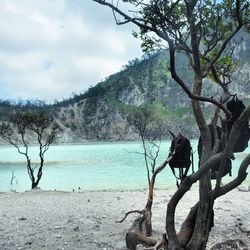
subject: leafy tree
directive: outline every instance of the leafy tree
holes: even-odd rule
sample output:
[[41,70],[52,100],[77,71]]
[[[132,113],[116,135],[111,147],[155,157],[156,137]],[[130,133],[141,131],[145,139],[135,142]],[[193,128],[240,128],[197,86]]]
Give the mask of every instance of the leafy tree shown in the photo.
[[[27,171],[32,184],[31,185],[32,190],[37,187],[41,179],[43,173],[44,161],[44,156],[46,152],[49,148],[51,144],[55,141],[59,128],[59,126],[53,121],[53,117],[49,116],[44,110],[40,109],[39,110],[25,111],[19,111],[10,117],[10,120],[7,122],[3,122],[0,126],[0,136],[7,142],[14,146],[20,154],[24,155],[26,159],[27,165]],[[32,134],[37,140],[39,150],[38,151],[40,162],[38,168],[38,172],[32,163],[29,152],[29,138]]]
[[[230,182],[225,185],[221,185],[221,175],[225,163],[222,159],[232,158],[234,146],[240,133],[241,129],[250,117],[250,107],[249,105],[234,124],[228,136],[223,136],[223,151],[219,153],[211,145],[211,136],[202,107],[203,102],[209,103],[214,106],[215,111],[212,115],[211,120],[214,127],[221,120],[223,126],[232,117],[225,104],[231,95],[228,87],[231,81],[231,75],[235,68],[233,53],[239,42],[235,37],[240,30],[250,31],[250,9],[248,0],[227,0],[219,1],[203,0],[178,0],[174,1],[162,0],[151,0],[147,1],[133,0],[110,1],[106,0],[92,0],[112,9],[116,23],[120,25],[128,23],[132,23],[139,27],[139,32],[134,32],[134,36],[139,37],[142,41],[142,49],[146,51],[162,47],[168,48],[169,54],[169,70],[173,79],[190,99],[194,117],[199,129],[203,145],[198,171],[186,178],[172,197],[167,205],[166,224],[166,234],[161,243],[155,245],[157,250],[161,244],[167,249],[205,249],[206,245],[213,222],[213,208],[215,199],[238,186],[247,176],[246,172],[250,162],[250,155],[246,156],[239,168],[238,175]],[[176,206],[191,186],[199,180],[199,199],[196,204],[191,210],[178,233],[175,227],[175,216]],[[179,51],[187,56],[189,66],[193,72],[192,88],[189,87],[188,80],[183,78],[176,68],[176,55]],[[221,87],[222,93],[220,98],[204,96],[203,92],[206,82],[206,78],[210,78]],[[214,188],[211,182],[211,167],[218,162],[222,162]],[[152,245],[151,238],[140,240],[141,234],[134,235],[133,242],[134,250],[137,243],[143,243],[147,245]],[[219,144],[219,137],[215,136],[215,145]],[[125,10],[130,5],[132,10]]]

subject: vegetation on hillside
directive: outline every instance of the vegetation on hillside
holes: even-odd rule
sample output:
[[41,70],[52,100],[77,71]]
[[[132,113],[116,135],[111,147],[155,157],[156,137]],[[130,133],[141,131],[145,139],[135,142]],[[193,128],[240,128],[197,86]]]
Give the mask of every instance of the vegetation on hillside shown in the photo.
[[[139,106],[143,104],[153,104],[161,111],[167,125],[171,130],[176,124],[176,130],[182,130],[190,137],[197,137],[198,135],[196,127],[192,118],[192,112],[189,106],[190,102],[186,96],[181,94],[181,88],[171,79],[169,67],[168,51],[164,49],[144,54],[142,58],[129,61],[120,71],[108,77],[101,82],[90,88],[82,93],[73,93],[70,98],[59,101],[56,100],[54,104],[47,104],[43,101],[39,100],[29,100],[25,101],[19,100],[0,100],[0,120],[6,120],[8,115],[14,110],[24,109],[31,110],[37,107],[42,107],[47,110],[52,112],[56,119],[67,131],[71,131],[71,136],[75,137],[73,141],[78,139],[97,140],[117,140],[132,139],[132,137],[128,138],[126,120],[123,114],[126,106]],[[249,57],[241,60],[240,72],[234,75],[235,83],[233,93],[241,93],[246,105],[249,101],[248,90],[250,87],[249,80],[248,65],[243,63],[249,62]],[[191,68],[187,66],[187,58],[182,54],[176,54],[176,65],[182,78],[186,79],[188,87],[191,87],[193,74]],[[215,97],[220,93],[217,85],[208,80],[204,86],[204,93]],[[234,54],[237,57],[250,53],[250,40],[248,35],[243,43]],[[202,105],[206,119],[210,119],[211,105]]]

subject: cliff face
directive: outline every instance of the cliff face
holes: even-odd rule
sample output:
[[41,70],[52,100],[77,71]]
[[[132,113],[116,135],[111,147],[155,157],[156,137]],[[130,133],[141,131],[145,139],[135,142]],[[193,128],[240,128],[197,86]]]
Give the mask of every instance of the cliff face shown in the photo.
[[71,100],[64,104],[60,103],[55,106],[51,107],[56,119],[63,129],[61,137],[61,141],[102,140],[133,140],[138,139],[138,134],[128,125],[123,111],[125,106],[138,106],[144,103],[159,103],[160,106],[164,106],[167,111],[166,122],[166,127],[174,131],[181,131],[185,130],[192,134],[196,133],[191,120],[191,111],[185,107],[190,102],[171,78],[167,74],[167,57],[166,52],[162,52],[140,62],[135,61],[120,72],[111,76],[103,82],[89,89],[86,93]]
[[[180,88],[166,73],[167,61],[164,63],[166,56],[165,51],[151,58],[108,78],[106,81],[97,85],[94,89],[95,94],[88,96],[82,96],[81,100],[67,104],[63,107],[56,108],[55,114],[64,129],[61,138],[62,141],[97,140],[133,140],[138,139],[138,135],[128,124],[122,111],[122,107],[128,105],[133,105],[138,106],[144,103],[160,103],[164,108],[166,112],[163,114],[166,128],[176,133],[181,132],[191,138],[197,138],[199,135],[194,120],[190,106],[190,101]],[[235,74],[232,86],[232,93],[238,93],[239,97],[244,99],[245,104],[250,104],[250,89],[249,79],[250,65],[246,61]],[[220,92],[216,85],[206,80],[205,85],[205,91],[207,95],[217,96]],[[209,120],[211,108],[206,104],[204,108],[207,114]],[[190,77],[190,85],[193,83],[189,72],[186,69],[181,72],[187,75],[186,78]]]
[[[62,130],[60,137],[60,141],[65,142],[80,142],[86,140],[134,140],[139,138],[133,128],[129,126],[125,118],[124,107],[131,106],[138,106],[145,103],[150,103],[164,109],[162,116],[165,122],[165,127],[176,133],[181,132],[191,138],[198,138],[198,133],[190,106],[190,101],[179,86],[172,80],[168,71],[168,56],[166,51],[162,51],[141,60],[137,59],[127,64],[123,70],[109,77],[104,81],[91,88],[85,93],[65,101],[60,102],[54,105],[46,106],[53,114],[58,122],[61,126]],[[250,104],[250,36],[248,36],[239,47],[235,53],[235,57],[240,59],[240,67],[234,74],[231,89],[232,93],[238,93],[239,97],[243,99],[246,104]],[[180,54],[176,59],[176,63],[179,73],[185,80],[190,88],[192,85],[192,73],[187,65],[186,59]],[[208,80],[204,81],[204,95],[217,97],[220,93],[220,89],[215,84]],[[4,119],[12,107],[7,105],[0,104],[0,119]],[[209,120],[211,107],[204,103],[204,108]]]

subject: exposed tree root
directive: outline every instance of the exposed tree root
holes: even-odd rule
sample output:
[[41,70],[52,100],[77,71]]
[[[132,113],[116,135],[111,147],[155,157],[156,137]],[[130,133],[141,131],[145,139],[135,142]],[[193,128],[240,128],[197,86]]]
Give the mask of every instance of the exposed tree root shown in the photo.
[[136,250],[136,248],[138,244],[142,244],[142,245],[147,247],[150,246],[155,246],[157,244],[157,240],[146,236],[140,233],[136,232],[127,232],[126,237],[126,245],[128,249],[132,250]]
[[130,230],[131,231],[137,231],[146,235],[147,236],[151,236],[152,232],[151,217],[152,215],[151,210],[150,210],[146,208],[145,209],[139,210],[132,210],[126,213],[124,217],[119,221],[116,221],[116,223],[121,223],[126,219],[129,214],[136,213],[140,214],[140,216],[134,220],[133,224]]
[[133,224],[129,230],[126,234],[126,245],[128,249],[132,250],[136,250],[137,245],[140,244],[147,248],[144,249],[147,250],[158,250],[162,248],[162,247],[166,247],[168,242],[167,239],[166,234],[162,234],[162,238],[161,239],[157,241],[157,240],[151,237],[146,235],[145,224],[145,220],[144,216],[139,216],[134,220]]
[[155,245],[155,246],[151,247],[147,247],[143,250],[156,250],[163,249],[167,249],[168,241],[166,235],[167,234],[162,234],[162,238],[158,240],[156,244]]
[[136,213],[143,214],[144,213],[144,209],[142,210],[134,210],[128,211],[125,215],[120,221],[116,221],[116,223],[121,223],[126,219],[129,214]]
[[162,236],[161,241],[160,239],[154,247],[153,250],[157,250],[164,246],[166,247],[168,242],[167,239],[166,234],[162,234]]
[[135,250],[137,245],[140,244],[146,247],[154,246],[157,244],[157,240],[152,238],[148,235],[147,234],[147,226],[148,221],[147,221],[146,217],[150,217],[150,227],[151,225],[151,210],[150,212],[145,209],[141,210],[137,210],[137,211],[141,211],[141,215],[136,218],[133,223],[131,227],[127,233],[125,238],[126,240],[126,245],[128,249]]

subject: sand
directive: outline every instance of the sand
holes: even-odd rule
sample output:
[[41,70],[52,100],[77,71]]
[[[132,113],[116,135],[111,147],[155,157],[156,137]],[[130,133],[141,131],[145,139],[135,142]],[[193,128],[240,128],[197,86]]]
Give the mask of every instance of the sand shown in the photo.
[[[132,215],[120,225],[114,221],[121,219],[126,211],[133,209],[140,209],[144,207],[146,198],[146,191],[122,192],[70,192],[48,191],[40,191],[36,190],[23,193],[15,193],[9,192],[0,194],[0,209],[1,213],[0,234],[0,249],[5,250],[32,249],[36,250],[43,249],[50,250],[103,249],[126,249],[124,238],[126,231],[130,226],[134,217]],[[250,230],[250,192],[243,192],[236,189],[216,201],[215,208],[215,225],[211,232],[207,250],[215,243],[231,239],[243,239],[250,247],[250,235],[240,230],[237,224],[242,223],[242,229]],[[160,235],[164,230],[164,218],[167,202],[175,190],[156,190],[155,200],[153,210],[153,223],[154,233]],[[177,208],[176,221],[178,227],[191,207],[196,203],[198,195],[195,188],[188,192]]]

